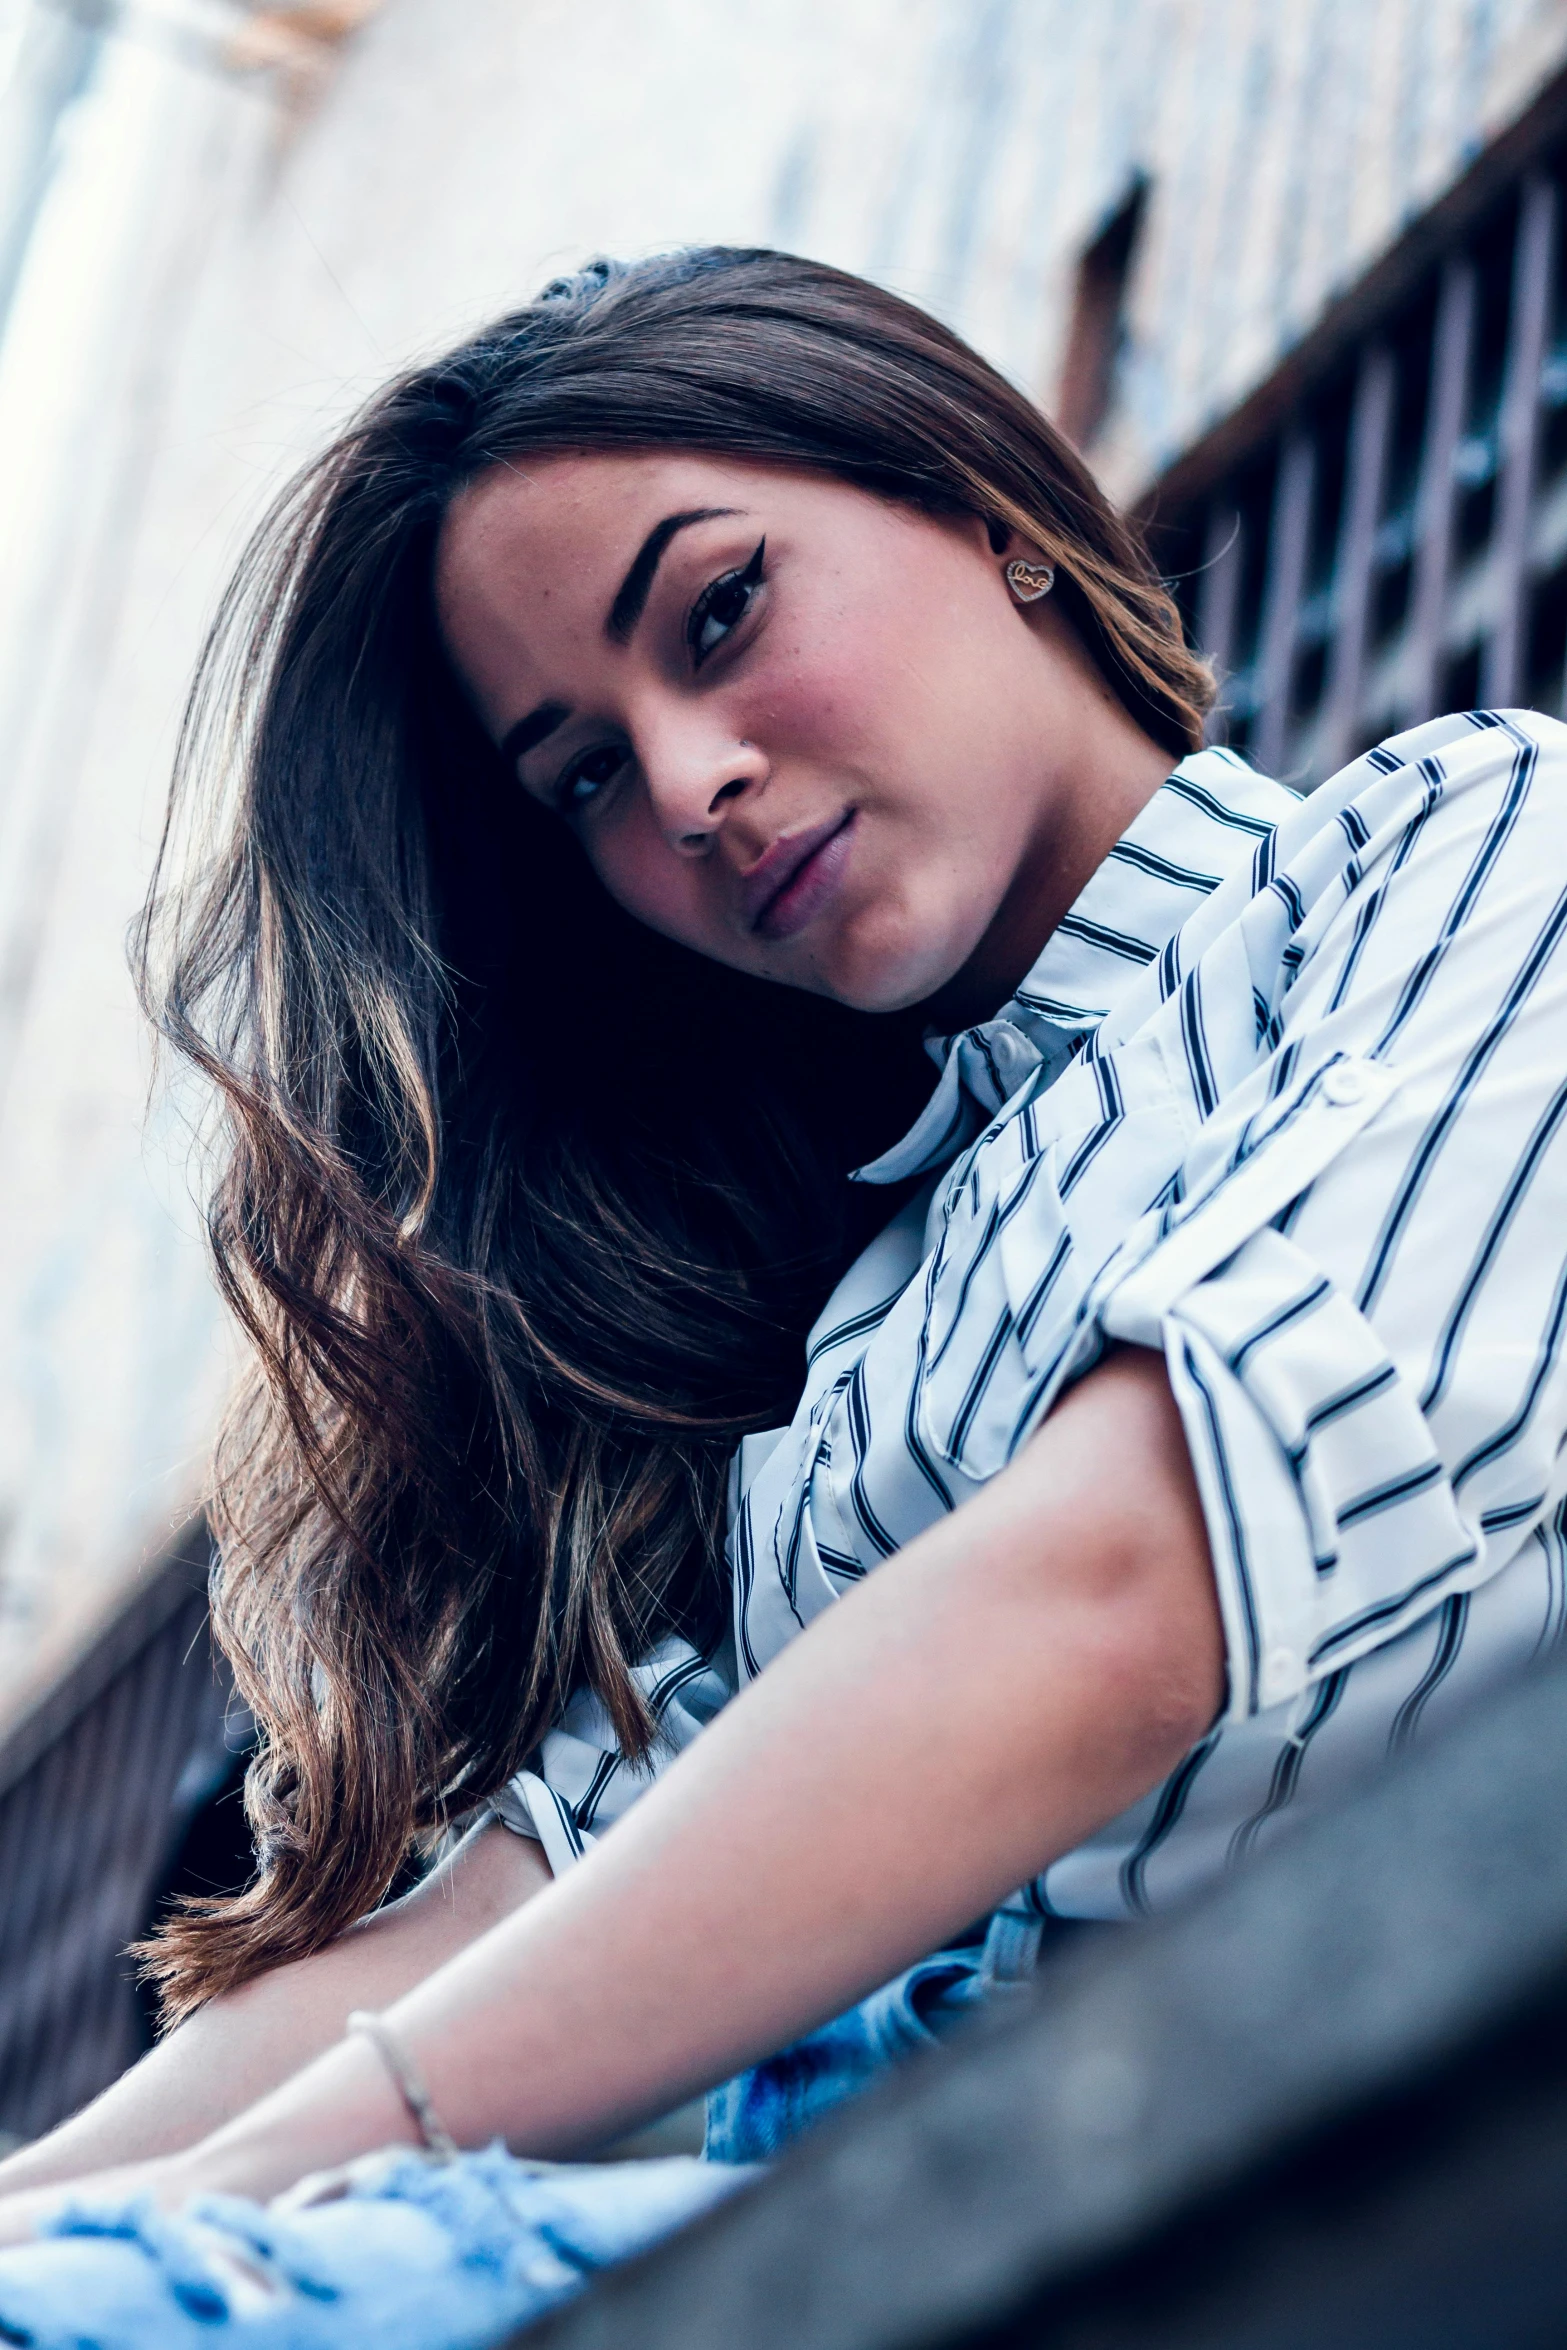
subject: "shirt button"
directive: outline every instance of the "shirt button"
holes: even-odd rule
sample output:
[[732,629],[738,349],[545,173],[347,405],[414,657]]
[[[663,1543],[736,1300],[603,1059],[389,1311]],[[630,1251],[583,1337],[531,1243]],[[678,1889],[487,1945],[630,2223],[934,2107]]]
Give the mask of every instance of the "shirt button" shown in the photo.
[[1350,1106],[1363,1100],[1368,1090],[1367,1073],[1355,1062],[1341,1062],[1330,1067],[1323,1080],[1323,1094],[1328,1101],[1338,1106]]
[[1263,1662],[1262,1673],[1262,1689],[1265,1696],[1279,1698],[1293,1693],[1298,1674],[1298,1661],[1294,1652],[1286,1648],[1278,1647],[1268,1652]]

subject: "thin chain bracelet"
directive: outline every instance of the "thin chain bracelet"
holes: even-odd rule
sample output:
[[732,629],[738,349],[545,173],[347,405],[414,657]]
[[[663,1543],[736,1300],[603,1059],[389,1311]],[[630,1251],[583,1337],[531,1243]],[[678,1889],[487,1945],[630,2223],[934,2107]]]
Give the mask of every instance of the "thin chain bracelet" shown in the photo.
[[358,2010],[350,2012],[345,2023],[348,2033],[361,2033],[373,2043],[404,2102],[429,2153],[442,2162],[454,2160],[460,2152],[459,2147],[438,2116],[429,2092],[413,2061],[383,2017],[370,2011]]

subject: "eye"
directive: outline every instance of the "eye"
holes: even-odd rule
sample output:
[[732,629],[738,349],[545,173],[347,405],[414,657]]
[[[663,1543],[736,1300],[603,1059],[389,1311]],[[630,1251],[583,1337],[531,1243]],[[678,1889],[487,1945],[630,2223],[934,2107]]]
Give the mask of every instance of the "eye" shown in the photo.
[[558,783],[554,796],[556,806],[563,814],[580,811],[614,780],[627,761],[625,748],[614,745],[604,745],[586,752],[568,767]]
[[704,589],[692,607],[685,633],[695,664],[699,666],[721,644],[746,615],[762,581],[766,539],[761,540],[746,566],[721,576]]

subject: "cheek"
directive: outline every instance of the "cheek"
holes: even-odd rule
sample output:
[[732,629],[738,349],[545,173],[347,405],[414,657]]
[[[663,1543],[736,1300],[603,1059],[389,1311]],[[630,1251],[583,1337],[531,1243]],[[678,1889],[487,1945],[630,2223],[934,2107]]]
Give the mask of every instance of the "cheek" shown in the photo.
[[700,864],[674,854],[641,799],[620,823],[604,827],[586,843],[590,864],[609,895],[632,917],[669,938],[700,949],[708,945],[704,924]]
[[733,718],[737,735],[764,744],[773,755],[803,757],[828,766],[848,765],[892,776],[903,766],[911,733],[908,709],[908,662],[897,631],[879,606],[856,602],[813,609],[768,645],[768,657],[734,702]]
[[881,825],[892,823],[905,853],[938,854],[973,850],[974,812],[967,805],[976,769],[984,770],[998,697],[979,665],[953,658],[958,631],[937,614],[904,608],[891,593],[815,608],[775,646],[756,682],[732,707],[735,734],[763,744],[775,760],[799,761],[842,782]]

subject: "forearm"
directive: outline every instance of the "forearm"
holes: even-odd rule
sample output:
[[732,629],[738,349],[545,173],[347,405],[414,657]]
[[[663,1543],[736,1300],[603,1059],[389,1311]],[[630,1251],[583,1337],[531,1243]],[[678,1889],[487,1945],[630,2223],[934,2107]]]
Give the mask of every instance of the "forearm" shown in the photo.
[[[1013,1468],[814,1624],[548,1899],[496,1929],[397,2004],[390,2017],[426,2076],[449,2128],[468,2145],[500,2132],[524,2152],[578,2152],[781,2044],[926,1951],[1157,1783],[1212,1718],[1222,1695],[1222,1653],[1202,1522],[1161,1364],[1138,1356],[1086,1380]],[[199,2152],[202,2176],[262,2193],[410,2128],[371,2048],[337,2048]]]
[[493,1823],[473,1834],[408,1898],[364,1921],[325,1950],[272,1972],[200,2009],[83,2111],[44,2138],[0,2163],[0,2196],[52,2184],[96,2170],[189,2148],[339,2041],[351,2008],[389,2006],[550,1880],[539,1847]]

